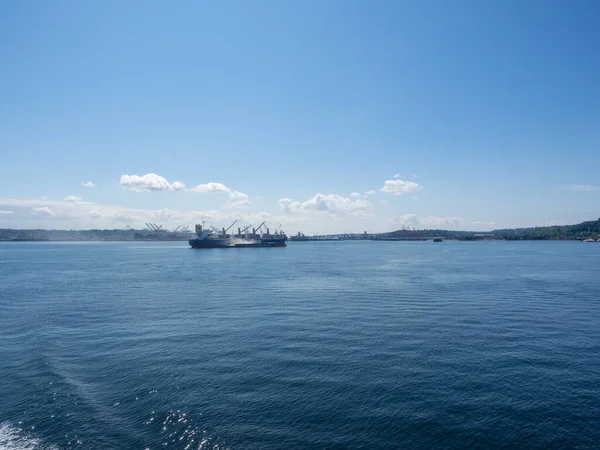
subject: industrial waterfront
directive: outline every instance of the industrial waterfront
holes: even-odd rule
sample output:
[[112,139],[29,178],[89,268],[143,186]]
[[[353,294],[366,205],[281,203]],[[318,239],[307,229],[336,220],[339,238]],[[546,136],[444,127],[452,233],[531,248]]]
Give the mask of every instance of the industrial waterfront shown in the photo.
[[[489,240],[572,240],[588,242],[600,242],[600,219],[569,225],[494,230],[487,232],[428,229],[420,230],[404,228],[390,232],[372,233],[365,231],[361,233],[321,234],[308,235],[300,231],[288,237],[291,242],[358,240],[387,241],[411,241],[442,240],[476,241]],[[129,228],[106,230],[94,229],[88,230],[0,229],[0,241],[151,241],[188,241],[198,234],[190,231],[190,226],[180,226],[170,229],[156,223],[146,223],[146,228],[142,229]],[[229,228],[207,227],[216,235],[244,239],[255,240],[260,232],[272,235],[264,222],[257,227],[252,226],[238,227],[237,232],[228,233]],[[279,227],[274,234],[282,236],[283,231]]]

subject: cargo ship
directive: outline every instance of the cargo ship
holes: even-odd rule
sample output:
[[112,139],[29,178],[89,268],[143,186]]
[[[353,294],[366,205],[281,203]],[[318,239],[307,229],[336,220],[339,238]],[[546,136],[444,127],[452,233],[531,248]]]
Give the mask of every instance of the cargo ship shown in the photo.
[[209,230],[205,228],[204,223],[196,225],[195,229],[196,233],[196,238],[188,240],[191,248],[246,248],[269,247],[286,247],[287,236],[283,231],[279,230],[271,234],[269,228],[265,227],[266,233],[261,232],[265,222],[264,222],[257,228],[252,228],[252,232],[249,232],[251,226],[245,227],[244,229],[238,228],[238,234],[228,234],[228,232],[237,221],[237,220],[226,229],[219,230],[213,227]]

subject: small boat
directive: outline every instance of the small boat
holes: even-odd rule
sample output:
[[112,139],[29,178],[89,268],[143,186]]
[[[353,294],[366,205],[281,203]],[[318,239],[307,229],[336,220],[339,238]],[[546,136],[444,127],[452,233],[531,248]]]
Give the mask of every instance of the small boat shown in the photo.
[[443,239],[441,238],[435,238],[434,237],[433,242],[443,242]]

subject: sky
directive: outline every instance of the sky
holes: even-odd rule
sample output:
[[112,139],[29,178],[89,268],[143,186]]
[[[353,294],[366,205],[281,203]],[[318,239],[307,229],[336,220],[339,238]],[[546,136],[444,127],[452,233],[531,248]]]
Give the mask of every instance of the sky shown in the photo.
[[600,218],[600,3],[595,0],[464,1],[341,0],[185,2],[143,1],[5,0],[0,7],[0,228],[44,228],[67,229],[144,227],[148,221],[172,228],[204,221],[220,228],[237,219],[248,225],[265,220],[273,228],[309,234],[391,231],[403,227],[476,230],[573,223]]

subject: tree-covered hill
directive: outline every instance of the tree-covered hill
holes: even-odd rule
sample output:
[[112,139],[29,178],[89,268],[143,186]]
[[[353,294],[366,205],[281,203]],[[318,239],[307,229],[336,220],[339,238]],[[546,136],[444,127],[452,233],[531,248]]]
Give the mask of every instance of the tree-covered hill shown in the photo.
[[539,227],[515,229],[508,229],[494,230],[492,233],[495,237],[510,240],[545,240],[549,239],[554,240],[583,239],[591,238],[596,239],[600,238],[600,219],[593,221],[588,221],[573,225]]
[[600,239],[600,219],[593,221],[588,221],[573,225],[538,227],[511,229],[499,229],[486,233],[467,231],[439,230],[410,230],[404,229],[382,234],[380,236],[388,238],[404,239],[417,238],[431,238],[438,237],[448,239],[470,240],[491,239],[520,240],[571,240]]

